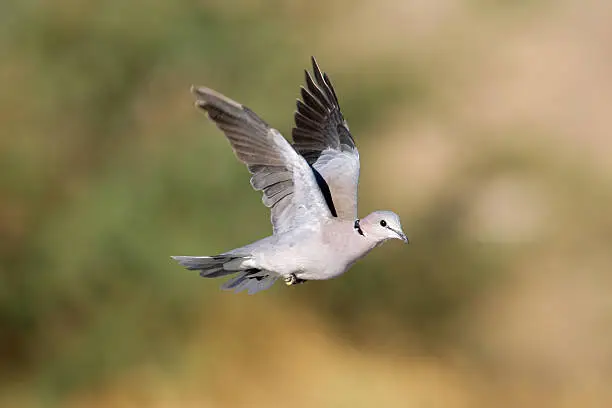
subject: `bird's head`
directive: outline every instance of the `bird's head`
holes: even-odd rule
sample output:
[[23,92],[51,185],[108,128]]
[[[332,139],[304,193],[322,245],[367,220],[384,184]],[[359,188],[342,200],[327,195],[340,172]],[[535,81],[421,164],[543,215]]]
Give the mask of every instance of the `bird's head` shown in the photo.
[[375,211],[359,221],[359,225],[365,236],[369,237],[381,242],[391,239],[399,239],[408,244],[409,241],[402,229],[399,216],[393,212],[389,211]]

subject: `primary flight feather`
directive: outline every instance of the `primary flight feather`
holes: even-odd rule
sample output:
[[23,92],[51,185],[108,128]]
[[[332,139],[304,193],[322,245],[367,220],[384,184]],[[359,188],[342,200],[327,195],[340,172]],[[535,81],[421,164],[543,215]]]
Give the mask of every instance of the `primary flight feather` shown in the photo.
[[280,277],[289,285],[315,280],[329,279],[344,273],[356,261],[388,239],[408,240],[402,229],[399,217],[391,211],[376,211],[360,220],[357,216],[357,192],[360,167],[359,156],[355,141],[341,112],[337,96],[328,75],[322,72],[313,56],[312,61],[314,78],[306,71],[305,86],[301,88],[302,100],[298,100],[292,146],[276,129],[272,128],[251,110],[215,91],[204,87],[192,87],[197,106],[202,108],[228,139],[236,155],[247,167],[251,174],[251,186],[263,194],[262,202],[271,209],[272,235],[250,244],[215,256],[172,256],[187,269],[199,270],[202,277],[235,276],[223,284],[221,288],[252,293],[267,289]]

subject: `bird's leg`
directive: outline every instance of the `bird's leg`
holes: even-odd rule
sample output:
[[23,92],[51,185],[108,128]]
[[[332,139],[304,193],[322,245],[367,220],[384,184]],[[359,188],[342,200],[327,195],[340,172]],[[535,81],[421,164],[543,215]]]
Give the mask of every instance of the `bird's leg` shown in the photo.
[[298,278],[297,278],[295,274],[292,273],[284,277],[284,280],[287,286],[296,284]]
[[294,273],[290,274],[283,278],[287,286],[301,284],[305,282],[306,282],[306,280],[298,278],[297,277]]

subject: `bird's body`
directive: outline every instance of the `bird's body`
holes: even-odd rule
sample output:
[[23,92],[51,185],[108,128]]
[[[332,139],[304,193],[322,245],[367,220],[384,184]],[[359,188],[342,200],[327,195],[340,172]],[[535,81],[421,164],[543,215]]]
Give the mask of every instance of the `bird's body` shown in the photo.
[[293,274],[299,279],[306,280],[323,280],[333,278],[345,272],[355,261],[364,256],[376,246],[376,242],[361,236],[354,230],[354,223],[337,219],[328,219],[323,221],[321,225],[302,227],[286,233],[270,236],[246,246],[229,252],[233,254],[240,254],[251,257],[245,266],[275,272],[284,277]]
[[335,92],[327,75],[323,74],[313,58],[314,79],[306,72],[306,88],[302,88],[303,101],[298,101],[292,145],[276,130],[270,127],[251,110],[208,88],[192,88],[198,98],[196,105],[207,111],[208,115],[227,136],[238,158],[246,164],[252,175],[250,184],[257,190],[263,191],[263,203],[271,209],[272,235],[240,248],[212,257],[177,256],[173,258],[188,269],[199,270],[202,277],[236,276],[225,283],[222,288],[252,293],[269,288],[280,276],[289,284],[333,278],[343,273],[355,262],[381,243],[392,238],[407,240],[401,228],[399,217],[391,211],[376,211],[360,221],[357,217],[357,189],[359,174],[359,154],[341,112]]

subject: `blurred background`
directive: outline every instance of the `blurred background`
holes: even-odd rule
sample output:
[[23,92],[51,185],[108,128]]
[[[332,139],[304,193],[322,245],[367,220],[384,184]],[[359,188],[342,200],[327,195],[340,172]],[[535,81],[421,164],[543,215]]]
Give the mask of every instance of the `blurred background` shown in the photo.
[[[592,0],[477,0],[281,1],[211,0],[141,1],[26,0],[0,3],[0,260],[0,407],[612,407],[612,121],[612,2]],[[171,262],[169,255],[212,255],[270,234],[269,215],[222,134],[193,107],[190,84],[210,86],[247,105],[288,137],[298,91],[311,54],[330,75],[361,152],[360,216],[386,207],[399,213],[412,245],[391,242],[373,252],[339,279],[291,287],[281,284],[254,296],[219,291],[220,280],[205,280]]]

